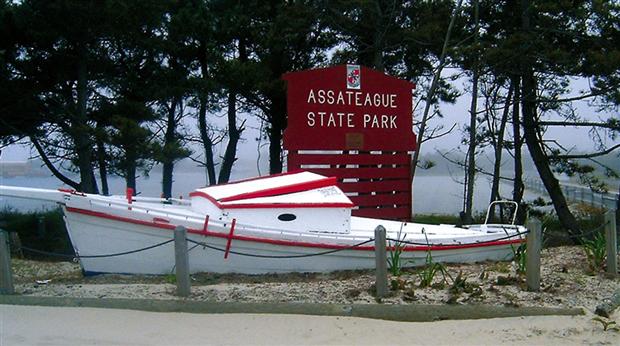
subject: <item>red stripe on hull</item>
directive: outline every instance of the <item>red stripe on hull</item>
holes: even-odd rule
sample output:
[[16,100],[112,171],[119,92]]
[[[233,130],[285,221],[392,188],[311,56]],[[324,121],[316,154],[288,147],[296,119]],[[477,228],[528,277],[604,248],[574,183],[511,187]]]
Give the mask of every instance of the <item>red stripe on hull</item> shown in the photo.
[[[188,232],[190,233],[227,239],[276,245],[296,247],[316,248],[323,249],[349,249],[350,245],[341,245],[318,243],[299,242],[256,237],[235,235],[229,236],[229,234],[197,229],[188,228]],[[526,240],[521,239],[516,239],[512,240],[503,240],[490,242],[454,245],[412,246],[408,245],[403,248],[404,252],[423,251],[437,251],[461,249],[519,244]],[[96,217],[128,223],[169,230],[174,230],[176,226],[171,224],[164,224],[112,215],[106,213],[70,207],[66,207],[67,212],[71,212]],[[350,250],[367,251],[375,251],[375,246],[358,246]]]

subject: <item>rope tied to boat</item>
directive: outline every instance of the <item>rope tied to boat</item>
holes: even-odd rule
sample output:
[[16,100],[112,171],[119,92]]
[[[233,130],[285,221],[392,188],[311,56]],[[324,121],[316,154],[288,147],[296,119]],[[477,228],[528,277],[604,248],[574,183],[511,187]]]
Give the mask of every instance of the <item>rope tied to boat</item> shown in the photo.
[[[110,254],[98,255],[78,255],[64,254],[40,250],[24,246],[18,248],[24,251],[52,257],[66,258],[70,259],[93,258],[101,258],[121,256],[137,253],[165,245],[174,241],[174,239],[169,239],[169,240],[149,246],[134,250]],[[243,256],[262,258],[280,258],[284,259],[289,258],[298,258],[318,256],[356,248],[375,241],[374,238],[346,247],[311,254],[289,255],[280,256],[272,255],[267,255],[253,254],[230,250],[228,250],[228,253]],[[201,246],[226,253],[228,249],[222,249],[205,243],[187,239],[188,243],[196,244],[188,250],[190,251],[199,246]]]
[[[374,242],[374,237],[365,241],[349,246],[344,247],[311,254],[287,255],[268,255],[252,254],[238,251],[228,250],[228,253],[243,256],[260,258],[281,259],[312,257],[317,256],[330,254],[342,251],[354,249],[369,243]],[[218,247],[207,244],[203,242],[199,242],[189,239],[187,239],[188,242],[214,250],[227,253],[227,249],[218,248]]]
[[99,255],[85,255],[73,254],[75,255],[67,254],[63,254],[52,252],[45,251],[32,248],[24,246],[20,246],[19,249],[29,252],[52,257],[68,258],[72,259],[89,258],[101,258],[114,257],[132,254],[141,252],[145,251],[165,245],[174,241],[174,239],[170,239],[163,242],[152,245],[134,250],[116,253]]

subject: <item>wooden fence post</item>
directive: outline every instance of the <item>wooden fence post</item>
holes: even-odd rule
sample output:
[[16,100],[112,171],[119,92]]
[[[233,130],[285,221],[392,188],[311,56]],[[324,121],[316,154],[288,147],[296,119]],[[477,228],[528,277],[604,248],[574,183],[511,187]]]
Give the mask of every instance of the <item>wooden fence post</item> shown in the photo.
[[386,232],[385,228],[381,224],[375,228],[375,242],[374,240],[375,248],[376,276],[376,294],[378,298],[383,298],[387,296],[388,289],[387,282],[387,264],[386,241]]
[[190,294],[190,283],[189,262],[187,246],[187,231],[185,227],[181,226],[176,226],[174,233],[175,255],[176,283],[177,285],[177,295],[183,297],[188,297]]
[[15,292],[13,283],[11,263],[11,257],[9,245],[9,236],[7,231],[0,229],[0,294],[14,294]]
[[607,252],[607,273],[613,277],[617,275],[618,271],[617,250],[616,218],[615,211],[608,211],[605,215],[605,236]]
[[[618,200],[616,200],[616,241],[620,241],[620,237],[618,237],[618,230],[620,230],[620,186],[618,186]],[[620,243],[618,243],[617,249],[620,249]]]
[[540,265],[541,259],[542,239],[541,222],[537,219],[529,219],[526,224],[526,226],[529,232],[527,236],[526,267],[526,282],[528,291],[540,291]]

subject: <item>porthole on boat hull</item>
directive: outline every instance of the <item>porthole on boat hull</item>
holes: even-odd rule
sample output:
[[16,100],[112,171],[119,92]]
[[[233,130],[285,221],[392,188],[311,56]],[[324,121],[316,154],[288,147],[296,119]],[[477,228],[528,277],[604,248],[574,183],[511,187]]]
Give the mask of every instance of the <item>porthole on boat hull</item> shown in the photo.
[[279,215],[278,218],[281,221],[292,221],[296,219],[296,215],[288,213],[284,213]]

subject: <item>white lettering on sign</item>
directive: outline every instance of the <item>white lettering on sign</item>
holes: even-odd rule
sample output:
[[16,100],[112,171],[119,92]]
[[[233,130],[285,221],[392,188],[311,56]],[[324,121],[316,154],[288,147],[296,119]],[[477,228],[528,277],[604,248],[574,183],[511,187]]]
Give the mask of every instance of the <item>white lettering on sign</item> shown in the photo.
[[396,99],[397,94],[369,93],[358,91],[339,91],[320,89],[316,90],[310,89],[308,93],[307,100],[307,104],[318,104],[339,105],[365,107],[397,108]]
[[334,113],[330,112],[308,112],[307,117],[307,123],[309,127],[346,127],[351,128],[355,127],[353,120],[354,114],[352,113],[348,113],[338,112]]
[[396,120],[396,115],[388,115],[364,114],[363,119],[363,127],[366,128],[394,129],[398,128],[397,127]]

